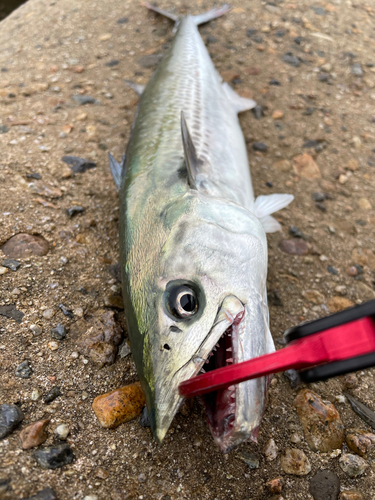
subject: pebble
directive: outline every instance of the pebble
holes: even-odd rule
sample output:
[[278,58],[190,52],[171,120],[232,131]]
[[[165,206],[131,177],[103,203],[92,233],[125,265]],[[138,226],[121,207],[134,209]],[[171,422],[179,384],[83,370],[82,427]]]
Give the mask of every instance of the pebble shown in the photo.
[[86,95],[74,95],[73,94],[72,99],[80,105],[94,104],[98,104],[98,101],[94,98],[92,96]]
[[55,311],[52,309],[45,309],[42,314],[45,319],[50,320],[55,315]]
[[311,466],[309,461],[307,457],[303,451],[298,449],[292,448],[287,448],[280,458],[280,463],[282,468],[285,473],[299,476],[303,475],[307,475],[311,470]]
[[10,129],[5,125],[0,125],[0,134],[4,134],[8,132]]
[[294,164],[293,165],[294,172],[299,176],[306,179],[311,180],[317,179],[321,177],[320,169],[310,154],[305,153],[295,157],[293,159]]
[[61,440],[66,440],[68,435],[69,435],[70,429],[68,425],[63,423],[57,426],[54,431],[55,435]]
[[358,202],[358,205],[361,210],[365,210],[367,211],[372,209],[372,206],[370,202],[367,198],[360,198]]
[[69,444],[65,443],[55,445],[46,447],[34,451],[33,456],[40,466],[45,469],[56,469],[64,466],[65,465],[69,464],[74,460],[74,456]]
[[0,266],[0,275],[4,275],[8,273],[9,271],[6,267],[2,266]]
[[137,417],[141,413],[145,403],[144,395],[140,383],[135,383],[118,389],[106,394],[99,396],[95,398],[92,407],[102,427],[107,428],[114,428],[123,423],[131,420]]
[[253,108],[252,107],[252,111],[256,119],[259,120],[263,117],[264,117],[264,110],[263,106],[262,106],[258,104]]
[[151,427],[151,425],[147,408],[147,406],[144,406],[141,415],[139,419],[139,424],[142,426],[140,427],[148,428],[146,427]]
[[355,373],[351,373],[349,374],[348,374],[344,377],[343,384],[344,389],[353,389],[357,387],[358,385],[358,379],[356,374]]
[[305,241],[301,240],[293,240],[289,239],[291,240],[282,240],[279,244],[280,249],[284,252],[288,254],[297,255],[307,255],[309,251],[309,249]]
[[339,460],[339,464],[341,468],[349,477],[353,478],[362,475],[365,471],[368,466],[369,466],[367,462],[362,458],[356,455],[350,454],[343,454]]
[[325,302],[325,298],[319,291],[315,290],[309,290],[302,292],[302,296],[308,300],[308,301],[313,303],[317,305],[323,304]]
[[338,476],[333,472],[329,470],[320,470],[313,476],[310,482],[309,491],[315,500],[337,500],[340,492],[340,480]]
[[364,495],[363,497],[362,493],[357,490],[346,490],[341,493],[340,500],[364,500]]
[[259,468],[259,459],[253,454],[249,453],[245,451],[241,451],[237,456],[237,458],[238,458],[244,462],[251,469],[255,469]]
[[23,500],[58,500],[58,498],[55,492],[50,488],[43,488],[45,489],[41,490],[37,493],[31,497],[29,497]]
[[13,259],[4,259],[2,262],[2,266],[3,266],[13,271],[17,271],[21,265],[21,262],[18,261]]
[[48,348],[52,351],[57,351],[59,346],[57,342],[51,341],[52,342],[48,342]]
[[4,438],[12,432],[23,419],[24,415],[20,408],[17,405],[4,403],[0,405],[0,439]]
[[283,160],[281,160],[273,164],[272,167],[273,169],[279,172],[288,172],[292,169],[292,165],[290,161],[285,159]]
[[300,436],[296,433],[293,433],[290,437],[290,441],[294,444],[299,444],[302,440]]
[[345,297],[335,296],[328,300],[327,305],[329,309],[332,313],[338,312],[348,308],[354,306],[354,303]]
[[151,69],[157,66],[160,61],[162,57],[162,54],[148,54],[138,59],[137,62],[140,66],[146,69]]
[[281,492],[283,487],[285,483],[284,479],[280,476],[266,482],[266,486],[269,491],[274,494],[282,493]]
[[67,331],[66,327],[62,324],[57,324],[56,327],[55,327],[51,329],[51,337],[57,340],[61,340],[65,339],[66,335],[67,335]]
[[55,386],[45,395],[47,396],[44,396],[43,401],[46,404],[48,404],[55,400],[55,399],[61,395],[61,392],[59,387]]
[[293,389],[297,387],[297,386],[301,384],[301,380],[298,371],[297,371],[293,369],[290,369],[283,372],[283,374],[289,381],[290,387]]
[[358,429],[353,429],[355,430],[348,431],[346,435],[346,442],[351,450],[362,457],[366,458],[366,457],[370,450],[374,447],[375,443],[375,435],[369,432]]
[[278,448],[273,438],[271,438],[267,443],[264,449],[264,453],[267,461],[271,461],[277,458]]
[[111,294],[105,297],[104,298],[104,302],[106,307],[110,307],[122,310],[124,309],[124,305],[123,300],[121,295],[117,294]]
[[122,359],[126,357],[131,353],[131,349],[129,344],[127,340],[125,340],[120,346],[118,352],[120,358]]
[[351,267],[347,269],[347,274],[352,277],[357,276],[358,272],[358,270],[356,266],[351,266]]
[[298,228],[294,226],[290,226],[288,231],[290,236],[298,238],[300,238],[304,239],[305,237],[301,230]]
[[364,74],[362,67],[360,63],[353,63],[355,64],[351,65],[351,73],[356,76],[363,76]]
[[66,210],[67,215],[71,218],[80,213],[83,213],[85,209],[81,206],[73,206],[67,209]]
[[95,476],[99,478],[104,480],[108,478],[110,476],[109,472],[101,467],[98,467],[95,472]]
[[7,304],[9,305],[0,306],[0,315],[4,316],[8,318],[12,319],[18,323],[21,323],[24,316],[23,312],[18,310],[14,304]]
[[352,159],[347,163],[346,168],[347,169],[354,172],[354,171],[358,170],[359,166],[358,165],[358,161],[353,159]]
[[272,118],[276,120],[278,119],[282,119],[284,116],[284,115],[283,111],[279,110],[275,110],[272,114]]
[[254,142],[252,145],[252,147],[254,151],[265,152],[268,150],[268,146],[265,143],[261,142]]
[[34,336],[37,336],[42,334],[42,330],[41,327],[35,324],[31,324],[29,328],[32,332]]
[[117,346],[121,340],[122,332],[120,327],[115,320],[114,311],[98,311],[92,322],[93,326],[89,327],[77,343],[77,347],[80,353],[90,358],[95,363],[101,367],[105,365],[114,363],[117,351]]
[[324,193],[318,192],[314,192],[313,191],[312,196],[313,201],[318,202],[322,202],[326,200],[326,195]]
[[21,431],[20,437],[22,444],[22,448],[25,450],[38,446],[43,443],[47,440],[48,436],[45,430],[51,419],[43,419],[45,420],[38,421],[31,424]]
[[74,319],[74,315],[72,310],[68,308],[63,304],[62,303],[58,305],[59,309],[61,310],[64,315],[70,319]]
[[338,275],[339,273],[337,269],[330,265],[327,266],[327,271],[332,274],[334,275]]
[[36,401],[39,399],[40,395],[40,394],[38,389],[34,389],[31,394],[31,400]]
[[93,161],[83,158],[72,156],[63,156],[62,161],[69,165],[73,172],[74,173],[83,173],[90,169],[92,169],[96,167],[96,163]]
[[301,61],[300,60],[298,57],[294,56],[292,52],[288,52],[282,56],[282,61],[290,65],[295,67],[299,67],[301,65]]
[[324,403],[318,394],[308,389],[302,389],[297,395],[294,402],[297,412],[299,418],[303,427],[305,438],[310,447],[313,451],[328,452],[336,449],[341,448],[344,438],[344,427],[340,417],[334,405],[328,402]]
[[47,254],[49,250],[49,244],[42,236],[38,235],[32,235],[25,233],[18,233],[3,244],[0,248],[4,253],[4,254],[13,259],[26,258],[34,255],[39,256],[43,256]]
[[21,378],[27,379],[30,378],[33,372],[28,360],[26,360],[21,363],[17,367],[15,371],[15,376]]

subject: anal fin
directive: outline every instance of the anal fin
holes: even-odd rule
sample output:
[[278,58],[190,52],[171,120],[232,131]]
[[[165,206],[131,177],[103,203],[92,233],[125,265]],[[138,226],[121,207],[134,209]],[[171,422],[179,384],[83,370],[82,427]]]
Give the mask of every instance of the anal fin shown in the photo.
[[270,195],[262,195],[257,197],[255,201],[254,208],[254,213],[259,220],[262,224],[265,232],[273,232],[277,231],[281,229],[281,227],[277,220],[270,216],[275,212],[284,208],[292,202],[294,198],[294,196],[290,194],[272,194]]
[[252,109],[256,106],[256,102],[254,100],[242,97],[238,94],[232,88],[227,82],[223,82],[222,85],[224,91],[228,99],[233,107],[237,113]]
[[125,153],[122,157],[121,163],[118,163],[112,155],[111,153],[108,153],[109,161],[109,163],[112,175],[117,188],[120,189],[121,182],[122,172],[125,167]]
[[133,82],[129,80],[125,80],[125,81],[132,90],[139,96],[141,96],[142,95],[145,88],[145,85],[138,84]]

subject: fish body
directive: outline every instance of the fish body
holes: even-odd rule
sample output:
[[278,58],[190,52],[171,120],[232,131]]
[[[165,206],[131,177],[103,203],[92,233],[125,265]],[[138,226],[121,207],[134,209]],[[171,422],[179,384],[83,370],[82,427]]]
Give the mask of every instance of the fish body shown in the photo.
[[[196,375],[203,369],[208,370],[261,355],[275,350],[269,329],[266,293],[267,251],[266,231],[277,230],[280,226],[269,214],[289,204],[291,195],[254,196],[248,164],[246,146],[237,116],[238,112],[253,108],[256,102],[238,96],[218,75],[196,27],[204,16],[187,16],[179,21],[174,40],[143,92],[121,170],[112,157],[111,166],[120,193],[120,240],[124,303],[132,352],[146,397],[148,411],[154,435],[161,442],[182,402],[177,386],[184,380]],[[267,381],[263,379],[248,381],[208,395],[204,401],[209,425],[215,440],[224,451],[255,435],[261,419],[265,403]]]

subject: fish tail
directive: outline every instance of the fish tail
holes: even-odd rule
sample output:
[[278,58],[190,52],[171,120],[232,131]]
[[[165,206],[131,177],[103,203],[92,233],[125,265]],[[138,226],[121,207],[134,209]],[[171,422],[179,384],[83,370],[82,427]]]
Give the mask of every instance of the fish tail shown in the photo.
[[[194,22],[197,26],[208,22],[221,16],[227,13],[231,8],[229,5],[225,4],[219,8],[214,8],[207,12],[195,16],[191,16]],[[180,18],[176,15],[167,11],[161,9],[147,2],[142,2],[143,5],[149,9],[171,20],[177,24],[179,23]]]

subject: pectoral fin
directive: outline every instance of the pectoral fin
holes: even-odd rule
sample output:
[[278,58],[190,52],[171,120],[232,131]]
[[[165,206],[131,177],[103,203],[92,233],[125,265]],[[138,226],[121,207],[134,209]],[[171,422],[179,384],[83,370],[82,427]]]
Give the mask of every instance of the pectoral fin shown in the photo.
[[121,163],[118,163],[115,159],[111,154],[112,153],[108,153],[110,167],[113,178],[118,189],[120,189],[121,181],[122,171],[125,167],[125,153],[122,157]]
[[181,113],[181,127],[182,139],[188,176],[188,181],[191,188],[197,189],[197,184],[196,180],[199,173],[200,167],[202,162],[198,157],[190,134],[188,128],[185,117],[183,111]]
[[277,220],[270,216],[275,212],[284,208],[292,202],[295,196],[288,194],[272,194],[270,195],[262,195],[257,197],[255,201],[254,209],[254,213],[262,223],[263,227],[266,232],[273,232],[277,231],[281,229],[281,227]]

